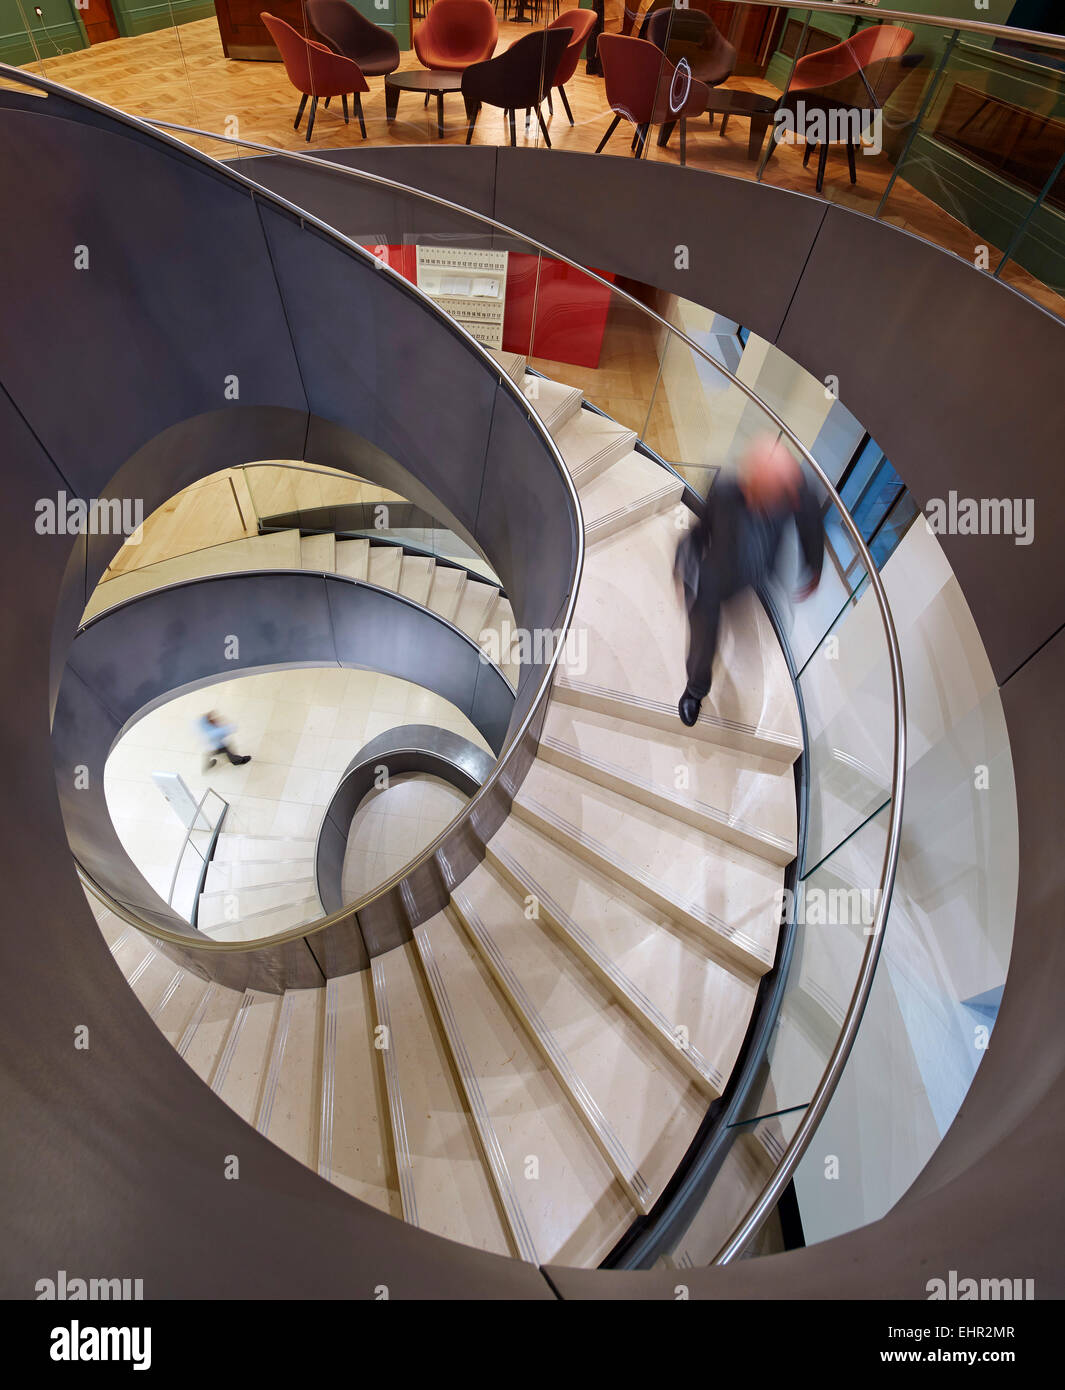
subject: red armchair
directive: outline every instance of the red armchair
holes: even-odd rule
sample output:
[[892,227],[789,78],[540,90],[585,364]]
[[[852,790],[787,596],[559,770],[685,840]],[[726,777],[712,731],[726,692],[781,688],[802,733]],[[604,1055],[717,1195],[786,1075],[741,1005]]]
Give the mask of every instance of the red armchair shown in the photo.
[[[569,122],[572,126],[574,122],[564,85],[573,77],[582,50],[598,18],[594,10],[572,9],[564,12],[548,26],[549,29],[564,28],[572,30],[572,37],[563,54],[555,74],[553,86],[558,89]],[[550,87],[547,94],[549,110],[553,111]]]
[[498,38],[498,26],[494,9],[488,0],[436,0],[424,21],[415,30],[413,42],[417,57],[424,66],[432,70],[461,71],[473,64],[492,58]]
[[[867,112],[881,108],[910,69],[921,62],[920,54],[903,59],[914,38],[913,31],[899,26],[881,24],[860,31],[842,42],[799,58],[779,107],[797,115],[801,104],[804,116],[815,111],[858,111]],[[816,186],[818,193],[823,190],[828,148],[828,139],[822,142],[807,142],[803,161],[805,167],[815,147],[820,146]],[[855,144],[848,134],[846,145],[851,183],[857,183]],[[775,149],[775,140],[770,149],[770,158]]]
[[601,153],[623,116],[637,126],[633,152],[636,158],[642,157],[650,125],[680,122],[680,164],[686,163],[686,119],[705,113],[709,99],[709,87],[679,72],[657,46],[648,41],[614,34],[602,34],[598,42],[598,51],[602,62],[608,103],[616,115],[595,152]]
[[260,16],[280,52],[290,82],[302,95],[294,125],[297,131],[309,96],[312,100],[306,136],[310,142],[319,98],[338,96],[342,99],[344,121],[348,122],[347,93],[353,94],[356,113],[365,137],[360,93],[370,89],[358,65],[347,58],[334,53],[322,44],[306,38],[286,22],[264,11]]

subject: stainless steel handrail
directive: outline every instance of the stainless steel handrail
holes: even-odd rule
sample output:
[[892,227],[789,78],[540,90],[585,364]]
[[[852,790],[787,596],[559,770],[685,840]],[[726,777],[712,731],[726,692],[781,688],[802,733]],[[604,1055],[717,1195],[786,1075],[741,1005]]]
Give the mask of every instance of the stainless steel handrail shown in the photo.
[[[905,696],[899,648],[890,609],[876,566],[858,529],[831,482],[809,450],[780,417],[752,389],[685,334],[633,296],[567,256],[501,222],[442,197],[419,190],[390,179],[299,152],[292,152],[230,137],[221,137],[225,143],[304,163],[368,183],[377,184],[464,215],[515,238],[568,265],[615,293],[677,337],[759,406],[813,470],[839,512],[866,568],[887,638],[894,716],[894,741],[891,784],[892,812],[880,878],[878,909],[850,1005],[837,1044],[803,1119],[767,1186],[715,1259],[715,1263],[729,1263],[746,1247],[780,1197],[809,1144],[818,1123],[828,1105],[857,1034],[878,963],[893,888],[901,835],[905,772]],[[220,138],[209,132],[162,122],[149,124],[205,138]]]
[[[519,386],[475,337],[400,273],[378,260],[357,243],[319,218],[184,142],[159,133],[152,125],[73,89],[5,64],[0,64],[0,75],[16,83],[56,95],[145,134],[246,188],[251,194],[281,208],[338,241],[395,281],[398,290],[412,295],[487,364],[502,386],[520,403],[532,429],[540,438],[566,492],[575,524],[576,552],[566,603],[558,625],[564,633],[571,623],[584,559],[585,544],[582,514],[576,488],[554,439]],[[299,927],[258,942],[232,943],[196,940],[151,923],[113,898],[75,859],[76,871],[95,896],[118,915],[142,931],[178,947],[210,953],[245,953],[256,950],[269,950],[357,919],[358,913],[396,889],[419,867],[432,859],[459,826],[473,820],[508,770],[510,762],[529,732],[549,691],[565,646],[560,642],[551,654],[526,713],[502,749],[492,773],[452,822],[411,862],[356,903],[314,923],[310,930]]]
[[768,1184],[716,1257],[714,1263],[728,1263],[743,1251],[779,1199],[806,1150],[834,1092],[860,1025],[879,959],[894,884],[902,827],[906,756],[905,695],[901,658],[892,615],[878,570],[860,532],[827,475],[810,452],[780,416],[758,396],[756,392],[681,330],[629,293],[560,252],[494,218],[473,211],[453,201],[378,175],[303,153],[284,150],[171,123],[151,121],[163,129],[221,140],[228,144],[303,163],[408,195],[466,216],[518,240],[567,265],[607,288],[676,336],[759,407],[811,467],[837,509],[866,569],[887,639],[894,718],[890,824],[881,868],[878,908],[848,1012],[833,1052],[805,1115]]
[[1006,38],[1012,41],[1032,41],[1033,45],[1065,52],[1065,37],[1002,25],[998,23],[924,14],[845,3],[836,4],[828,0],[809,0],[809,4],[797,0],[735,0],[738,9],[744,4],[836,15],[842,14],[864,19],[872,23],[887,21],[925,25],[950,31],[969,32],[992,38]]
[[[198,802],[194,816],[188,827],[179,852],[166,901],[169,907],[173,907],[173,898],[186,850],[191,846],[202,861],[190,924],[195,927],[198,901],[202,891],[209,863],[214,851],[221,825],[229,808],[229,803],[214,788],[208,787]],[[193,830],[198,828],[196,822],[203,813],[204,803],[211,794],[222,802],[222,808],[216,821],[213,826],[209,823],[203,828],[213,831],[206,855],[202,853],[191,841]]]
[[[684,333],[634,297],[567,256],[501,222],[456,203],[387,178],[303,154],[166,122],[126,120],[136,126],[179,132],[315,166],[326,171],[384,187],[449,209],[526,243],[606,287],[673,334],[758,406],[811,468],[835,506],[863,562],[885,634],[888,650],[894,723],[891,786],[891,815],[881,868],[878,907],[848,1011],[836,1045],[804,1117],[765,1188],[713,1261],[726,1264],[742,1252],[777,1202],[809,1144],[818,1123],[828,1105],[850,1053],[868,999],[881,949],[894,885],[902,828],[906,762],[905,693],[900,650],[890,606],[878,571],[860,531],[826,473],[786,422],[747,385]],[[226,165],[195,151],[207,163],[240,179],[246,185],[362,251],[358,244]],[[350,916],[397,885],[408,873],[410,866],[356,905],[314,925],[314,932]],[[521,728],[524,734],[553,676],[558,655],[556,651]],[[490,780],[474,795],[460,819],[470,811],[501,772],[506,755],[518,744],[516,739],[505,748]],[[299,930],[269,940],[269,945],[314,934]],[[114,115],[111,109],[59,87],[58,91]],[[421,855],[419,863],[431,857],[447,834],[447,830]],[[568,602],[563,627],[568,627],[576,600],[576,585]],[[79,868],[98,896],[110,897]],[[117,915],[132,920],[126,909],[108,902]],[[56,86],[34,77],[30,82],[47,90]],[[188,939],[166,934],[177,944],[188,947]],[[552,441],[552,450],[567,478],[568,473]],[[471,338],[475,346],[495,365],[494,359]],[[161,934],[158,929],[146,923],[149,934]],[[26,74],[0,67],[23,79]],[[370,257],[383,271],[391,268]],[[581,534],[580,559],[583,564],[583,538]],[[243,949],[257,949],[250,942]]]

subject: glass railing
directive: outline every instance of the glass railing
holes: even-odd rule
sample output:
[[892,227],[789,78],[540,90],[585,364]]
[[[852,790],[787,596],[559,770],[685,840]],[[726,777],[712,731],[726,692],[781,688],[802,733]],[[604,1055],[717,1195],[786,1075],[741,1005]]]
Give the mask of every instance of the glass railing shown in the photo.
[[[709,480],[735,467],[755,437],[771,434],[790,449],[862,563],[844,585],[835,573],[823,572],[815,613],[800,630],[807,658],[796,688],[807,705],[807,781],[815,791],[796,877],[781,903],[782,943],[791,968],[775,976],[779,1006],[766,1016],[767,1040],[723,1134],[744,1144],[735,1157],[743,1176],[725,1216],[711,1222],[705,1248],[721,1238],[716,1258],[727,1260],[746,1249],[774,1208],[806,1150],[835,1089],[858,1031],[881,951],[901,837],[906,736],[901,659],[885,591],[858,527],[839,501],[831,476],[797,432],[726,364],[720,341],[728,326],[699,320],[695,307],[592,272],[534,240],[447,200],[301,154],[287,155],[306,177],[349,181],[357,203],[365,191],[365,226],[347,238],[387,272],[420,285],[419,258],[436,273],[443,262],[458,276],[506,279],[506,306],[501,323],[487,325],[463,303],[443,305],[480,340],[528,362],[523,394],[554,430],[577,403],[577,387],[590,405],[631,431],[628,448],[661,461],[654,487],[675,487],[677,535],[692,518],[683,501],[701,505],[690,479]],[[814,680],[817,653],[827,658],[844,628],[859,618],[871,698],[849,714],[850,686]],[[371,914],[377,901],[438,852],[449,831],[376,893],[308,928],[316,934]],[[806,903],[814,891],[818,900],[828,897],[847,918],[834,934],[812,930]],[[279,952],[309,930],[306,925],[261,942],[208,945],[210,950]],[[785,591],[798,575],[794,563],[774,608],[783,636],[796,629]],[[699,1204],[724,1202],[725,1185],[694,1173]],[[254,179],[256,157],[279,153],[234,140],[245,176]],[[842,872],[842,852],[877,831],[880,844]],[[383,190],[397,231],[384,241],[378,218]],[[849,892],[828,896],[833,870]],[[809,1038],[810,999],[819,1011],[814,1039]],[[729,695],[715,695],[725,716]]]
[[213,853],[229,806],[228,801],[209,787],[189,814],[185,836],[177,858],[166,902],[195,928],[197,924],[198,907]]
[[[1065,38],[969,19],[938,17],[878,6],[820,3],[691,3],[656,19],[662,0],[640,1],[613,12],[608,31],[654,40],[663,52],[657,81],[678,105],[703,76],[710,84],[685,122],[686,168],[772,184],[840,204],[892,223],[955,253],[1060,315],[1065,306]],[[264,26],[254,18],[236,35],[192,5],[169,0],[160,13],[171,25],[105,42],[97,24],[87,30],[77,8],[61,23],[25,8],[0,57],[138,116],[290,149],[307,149],[308,111],[293,129],[300,98],[280,62],[249,61],[278,55]],[[462,146],[470,131],[458,74],[425,93],[426,70],[411,45],[412,19],[396,0],[358,6],[399,42],[398,68],[391,80],[372,76],[360,99],[361,119],[334,100],[318,105],[309,148],[323,150],[380,145]],[[592,153],[613,120],[596,26],[577,61],[567,56],[566,104],[555,87],[542,126],[529,110],[519,110],[514,135],[519,145]],[[559,20],[559,6],[500,13],[496,54]],[[483,106],[471,134],[473,146],[509,144],[511,127],[500,109]],[[674,164],[681,158],[679,132],[662,142],[655,127],[638,147],[641,158]],[[623,117],[603,156],[630,157],[635,126]],[[204,136],[186,137],[221,158],[230,153]],[[316,39],[302,6],[301,37]],[[704,9],[720,43],[698,17]]]

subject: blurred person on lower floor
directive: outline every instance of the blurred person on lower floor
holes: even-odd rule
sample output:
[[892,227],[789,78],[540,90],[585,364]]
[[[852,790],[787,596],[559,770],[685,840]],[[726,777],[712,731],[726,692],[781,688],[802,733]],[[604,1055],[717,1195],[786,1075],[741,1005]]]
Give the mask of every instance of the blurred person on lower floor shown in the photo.
[[226,724],[216,711],[207,711],[197,722],[197,728],[206,745],[204,757],[204,772],[216,765],[219,756],[225,756],[232,765],[244,765],[251,760],[250,755],[239,755],[233,751],[228,742],[236,732],[235,726]]

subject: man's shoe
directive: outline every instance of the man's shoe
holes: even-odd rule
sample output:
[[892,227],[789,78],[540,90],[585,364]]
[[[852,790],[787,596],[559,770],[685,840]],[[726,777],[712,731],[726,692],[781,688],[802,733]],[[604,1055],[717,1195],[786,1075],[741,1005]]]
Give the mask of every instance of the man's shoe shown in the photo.
[[238,765],[242,765],[246,764],[251,761],[251,755],[243,755],[238,757],[236,761]]
[[694,726],[698,719],[701,705],[701,701],[686,691],[681,697],[678,706],[679,715],[683,724],[689,728]]

